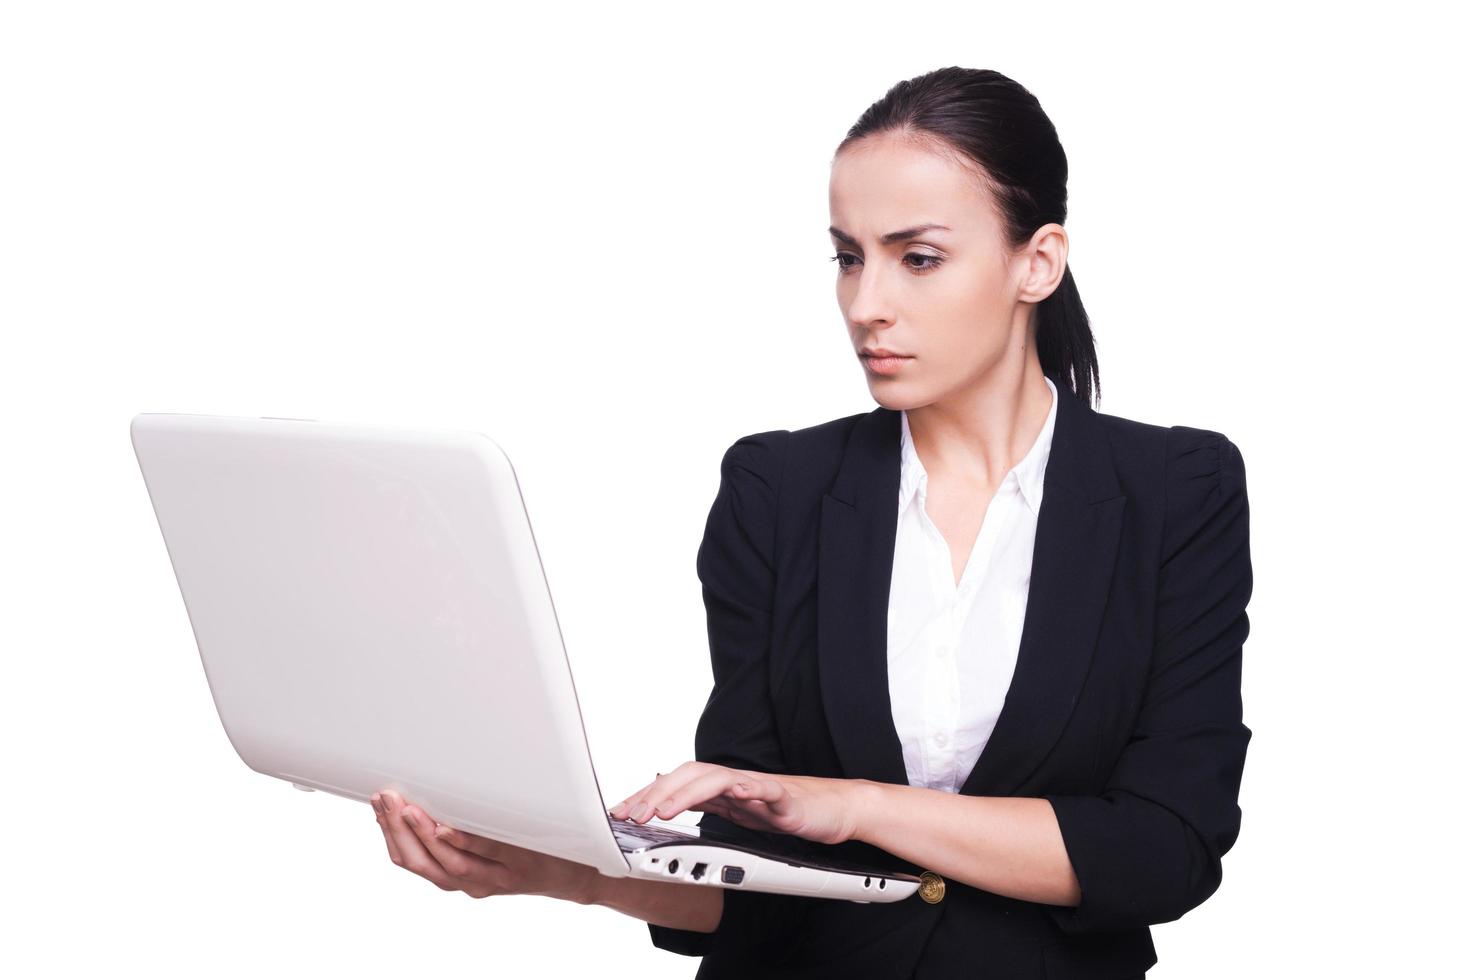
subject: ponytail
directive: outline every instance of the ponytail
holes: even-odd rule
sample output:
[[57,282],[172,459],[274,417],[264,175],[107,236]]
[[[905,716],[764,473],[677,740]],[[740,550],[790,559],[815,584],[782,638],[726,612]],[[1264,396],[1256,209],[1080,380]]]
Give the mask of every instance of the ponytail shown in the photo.
[[1064,380],[1087,406],[1100,397],[1100,383],[1093,335],[1069,263],[1056,289],[1036,306],[1036,347],[1043,373]]

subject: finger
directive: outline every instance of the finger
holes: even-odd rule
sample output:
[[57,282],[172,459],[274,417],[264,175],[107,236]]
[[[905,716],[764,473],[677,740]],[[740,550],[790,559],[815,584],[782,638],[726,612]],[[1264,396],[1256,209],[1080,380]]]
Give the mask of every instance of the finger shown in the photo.
[[382,798],[381,794],[374,794],[371,801],[377,822],[383,834],[390,859],[395,865],[403,866],[402,856],[388,825],[386,817],[387,811],[386,801]]
[[745,781],[746,789],[732,788],[731,793],[735,799],[761,818],[769,821],[772,827],[780,829],[787,824],[797,809],[797,800],[789,792],[786,786],[779,780],[754,778]]
[[[609,810],[609,814],[615,819],[630,818],[644,822],[652,816],[656,803],[668,797],[670,793],[711,769],[724,769],[695,761],[684,763],[668,774],[659,773],[657,779],[643,787]],[[638,816],[633,816],[640,804],[645,808]]]
[[472,853],[496,864],[505,864],[506,851],[511,845],[456,829],[440,823],[434,833],[437,839],[451,847]]
[[681,786],[671,787],[663,799],[658,799],[657,794],[650,797],[654,802],[654,813],[662,819],[667,819],[695,805],[719,796],[729,794],[733,785],[754,780],[742,771],[719,767],[712,768]]
[[758,801],[751,804],[726,804],[721,796],[694,806],[689,810],[711,812],[739,826],[749,829],[766,832],[781,832],[779,828],[767,818],[764,804]]
[[723,797],[716,797],[693,806],[688,809],[692,812],[703,812],[712,813],[727,820],[738,822],[735,818],[741,813],[739,807],[731,805],[725,801]]
[[[658,778],[640,788],[620,802],[608,809],[609,815],[616,819],[623,819],[627,817],[633,805],[644,799],[646,793],[657,784]],[[660,780],[663,775],[658,774]]]
[[441,868],[455,880],[457,887],[472,886],[485,886],[495,890],[505,866],[473,853],[453,847],[437,834],[435,821],[420,809],[410,805],[405,805],[404,812],[405,821],[413,828],[420,842]]
[[391,833],[400,853],[403,867],[430,880],[442,889],[449,890],[454,888],[449,875],[427,850],[419,839],[417,834],[404,820],[404,802],[395,792],[387,791],[381,795],[388,805],[387,822]]
[[777,819],[764,801],[756,800],[737,805],[734,810],[738,817],[735,822],[766,832],[790,833],[785,821]]
[[[784,784],[778,780],[756,778],[752,777],[739,781],[732,789],[732,796],[743,802],[754,802],[763,803],[773,814],[780,815],[788,813],[792,803],[792,799]],[[741,785],[749,787],[741,790]]]

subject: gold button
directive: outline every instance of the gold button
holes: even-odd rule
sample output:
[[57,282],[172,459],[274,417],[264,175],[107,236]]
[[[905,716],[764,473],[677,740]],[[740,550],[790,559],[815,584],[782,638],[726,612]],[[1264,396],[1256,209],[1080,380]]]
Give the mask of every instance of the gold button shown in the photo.
[[920,896],[926,903],[935,904],[943,900],[945,892],[945,883],[942,877],[930,871],[923,871],[920,877],[921,881],[919,891]]

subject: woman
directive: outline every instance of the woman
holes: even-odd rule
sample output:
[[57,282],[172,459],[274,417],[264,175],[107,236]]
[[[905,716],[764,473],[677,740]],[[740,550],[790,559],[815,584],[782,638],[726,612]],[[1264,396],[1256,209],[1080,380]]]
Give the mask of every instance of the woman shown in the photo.
[[829,188],[839,303],[878,409],[800,430],[750,434],[729,448],[699,554],[716,683],[696,730],[695,759],[655,778],[610,811],[639,822],[702,810],[700,825],[758,840],[766,833],[794,835],[809,852],[926,872],[921,899],[865,904],[602,877],[584,867],[447,829],[394,797],[376,806],[394,860],[440,884],[479,895],[531,892],[608,906],[645,920],[658,947],[704,958],[698,977],[1139,977],[1157,961],[1148,926],[1176,919],[1214,893],[1239,826],[1238,792],[1250,730],[1241,723],[1240,666],[1252,583],[1243,463],[1238,449],[1218,431],[1152,425],[1098,413],[1089,406],[1099,375],[1091,332],[1067,263],[1066,159],[1050,122],[1030,92],[996,72],[947,68],[898,84],[864,114],[837,150]]

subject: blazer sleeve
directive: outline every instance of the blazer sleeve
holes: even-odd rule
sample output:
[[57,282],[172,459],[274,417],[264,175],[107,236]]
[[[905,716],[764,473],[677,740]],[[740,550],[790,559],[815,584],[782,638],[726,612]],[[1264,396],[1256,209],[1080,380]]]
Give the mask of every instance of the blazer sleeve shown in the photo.
[[[703,590],[714,684],[695,731],[695,760],[775,774],[788,772],[777,734],[769,692],[769,656],[775,573],[775,514],[789,436],[786,429],[742,437],[727,450],[722,460],[720,485],[708,516],[696,563]],[[776,959],[812,899],[725,888],[723,914],[715,932],[707,933],[648,924],[654,946],[684,955],[701,956],[729,950],[760,959]],[[767,835],[738,825],[713,813],[705,813],[697,825],[763,846]]]
[[1133,732],[1100,796],[1049,795],[1082,895],[1079,907],[1047,906],[1047,911],[1064,933],[1075,934],[1133,929],[1175,920],[1213,894],[1222,880],[1221,857],[1233,846],[1241,826],[1238,795],[1250,730],[1242,722],[1241,677],[1242,646],[1250,629],[1246,609],[1252,590],[1245,469],[1239,449],[1221,433],[1174,425],[1166,439],[1166,499],[1157,590],[1154,643],[1146,693]]

